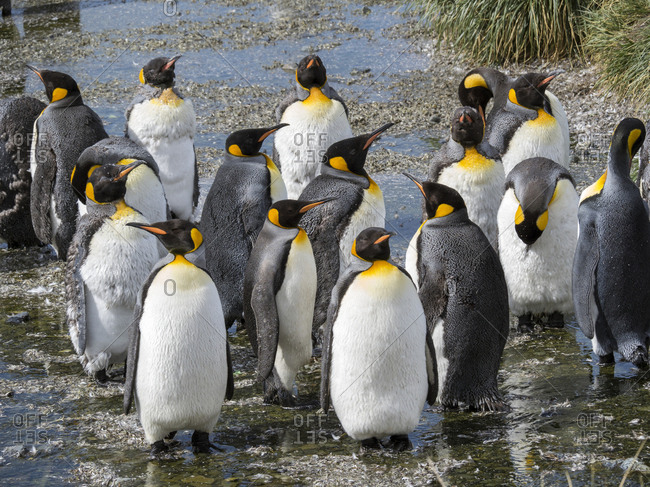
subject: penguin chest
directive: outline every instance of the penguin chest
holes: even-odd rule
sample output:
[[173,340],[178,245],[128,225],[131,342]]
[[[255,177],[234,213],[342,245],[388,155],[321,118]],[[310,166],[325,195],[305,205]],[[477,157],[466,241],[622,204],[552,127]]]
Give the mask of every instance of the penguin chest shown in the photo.
[[412,238],[406,251],[405,264],[406,271],[408,272],[417,290],[419,287],[418,258],[418,244],[424,222],[418,229]]
[[275,363],[275,367],[285,387],[290,391],[298,369],[310,361],[312,350],[311,332],[317,284],[316,266],[310,242],[304,230],[300,230],[299,234],[292,242],[286,264],[283,282],[276,296],[276,302],[279,324],[278,346]]
[[363,198],[356,210],[354,210],[350,216],[349,221],[342,234],[339,247],[340,249],[340,271],[344,270],[349,264],[352,257],[351,252],[353,242],[361,231],[369,227],[383,227],[385,223],[385,208],[383,194],[381,190],[373,180],[369,177],[370,183],[369,188],[362,191]]
[[164,189],[159,179],[151,168],[143,164],[134,169],[129,175],[126,185],[126,190],[125,201],[127,205],[137,210],[150,222],[158,222],[167,220],[167,204]]
[[506,175],[516,165],[523,160],[533,157],[546,157],[568,168],[568,154],[565,149],[565,139],[561,128],[556,119],[540,108],[537,119],[524,122],[514,133],[507,147],[506,151],[502,156],[502,161]]
[[425,343],[426,325],[422,306],[411,280],[398,269],[385,261],[374,264],[369,270],[359,274],[349,286],[341,300],[332,332],[330,386],[332,403],[345,430],[352,437],[359,440],[396,434],[406,434],[416,427],[424,404],[427,388],[427,378],[425,356]]
[[276,165],[273,162],[265,153],[264,156],[267,162],[267,169],[269,173],[270,187],[270,195],[272,203],[273,204],[278,201],[287,199],[287,190],[282,176]]
[[184,428],[210,432],[218,419],[224,398],[227,381],[226,334],[221,305],[217,289],[208,274],[189,263],[179,263],[175,261],[160,270],[148,289],[140,322],[140,338],[136,382],[136,396],[140,418],[149,441],[160,439],[170,431]]

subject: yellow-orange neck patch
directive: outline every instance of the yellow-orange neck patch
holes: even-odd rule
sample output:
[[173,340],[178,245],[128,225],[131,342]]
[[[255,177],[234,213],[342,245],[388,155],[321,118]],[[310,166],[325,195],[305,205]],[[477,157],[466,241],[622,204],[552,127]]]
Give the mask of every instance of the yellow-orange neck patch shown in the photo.
[[607,169],[602,176],[594,183],[585,189],[582,193],[580,199],[580,203],[587,199],[597,195],[601,193],[607,178]]

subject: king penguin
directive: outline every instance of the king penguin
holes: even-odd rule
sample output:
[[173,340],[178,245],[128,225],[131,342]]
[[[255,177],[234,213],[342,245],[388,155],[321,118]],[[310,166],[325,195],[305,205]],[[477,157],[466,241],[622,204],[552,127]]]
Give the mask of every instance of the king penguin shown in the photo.
[[278,403],[284,406],[294,406],[293,385],[298,370],[310,361],[312,354],[311,330],[317,283],[316,266],[311,245],[305,231],[297,226],[302,214],[330,200],[312,202],[306,201],[282,200],[272,205],[249,258],[244,277],[244,318],[252,348],[258,359],[258,379],[264,382],[265,403]]
[[510,312],[519,317],[519,331],[532,331],[534,318],[543,316],[548,318],[546,325],[550,327],[564,327],[564,315],[573,311],[571,291],[571,272],[577,239],[578,219],[578,197],[573,179],[567,169],[548,159],[542,158],[533,158],[521,162],[510,172],[506,180],[506,191],[498,213],[499,233],[499,253],[509,291]]
[[427,326],[435,347],[438,381],[437,398],[445,408],[467,407],[472,410],[502,410],[507,408],[498,390],[497,377],[500,361],[509,330],[508,295],[504,274],[496,252],[478,226],[469,220],[465,204],[458,191],[440,184],[426,181],[421,183],[410,176],[424,196],[428,219],[424,221],[409,244],[406,257],[406,268],[416,284],[425,313]]
[[131,328],[124,395],[124,412],[128,415],[134,398],[140,421],[144,429],[146,440],[152,445],[152,455],[169,449],[163,440],[173,436],[177,430],[193,430],[192,443],[195,452],[208,453],[212,446],[208,437],[219,418],[223,401],[232,398],[234,387],[230,354],[218,291],[207,271],[190,262],[186,257],[201,247],[203,238],[199,230],[190,222],[176,219],[149,225],[135,222],[130,225],[155,235],[171,253],[158,262],[141,289]]
[[109,137],[98,142],[85,150],[81,155],[72,173],[71,182],[74,190],[79,200],[80,214],[84,214],[86,210],[85,188],[89,173],[99,166],[108,164],[127,165],[137,161],[143,161],[129,175],[126,184],[126,191],[125,200],[126,204],[138,211],[149,221],[162,221],[167,219],[170,215],[162,183],[160,179],[158,167],[154,159],[145,149],[129,139],[122,137]]
[[328,85],[325,66],[318,55],[308,55],[299,62],[295,75],[296,82],[295,90],[276,107],[276,118],[279,123],[287,123],[290,127],[274,136],[274,159],[280,168],[286,185],[289,198],[296,199],[312,179],[316,176],[322,159],[328,147],[334,143],[353,136],[348,119],[348,110],[343,100],[334,89]]
[[346,433],[354,439],[361,441],[363,447],[378,448],[383,437],[390,436],[390,446],[398,450],[410,448],[409,434],[417,426],[426,399],[431,404],[435,401],[436,387],[436,375],[433,360],[433,345],[427,333],[425,314],[414,284],[406,271],[391,261],[388,240],[392,234],[382,228],[370,227],[361,232],[353,243],[352,252],[354,259],[333,290],[324,335],[321,381],[321,405],[324,412],[328,413],[330,401]]
[[485,140],[500,153],[506,175],[519,161],[534,157],[546,157],[565,167],[569,167],[569,130],[567,117],[562,105],[554,94],[547,90],[548,85],[562,71],[557,71],[549,74],[535,73],[528,73],[515,78],[511,78],[495,70],[487,68],[479,68],[468,73],[459,86],[459,98],[462,103],[484,111],[490,98],[495,97],[492,109],[487,117]]
[[582,192],[578,211],[579,227],[578,241],[573,264],[573,300],[577,321],[586,337],[592,339],[593,350],[600,358],[602,364],[614,363],[613,351],[618,351],[624,359],[638,366],[646,366],[648,362],[647,343],[650,332],[650,286],[645,285],[650,274],[650,225],[647,208],[642,199],[638,189],[630,177],[630,167],[634,156],[641,146],[645,137],[645,127],[639,119],[627,118],[618,123],[611,141],[607,169],[601,178]]
[[50,103],[35,122],[30,158],[30,169],[32,177],[31,194],[31,218],[36,235],[41,242],[51,244],[60,259],[65,260],[69,246],[75,232],[78,213],[77,199],[70,183],[71,172],[83,150],[108,136],[98,115],[83,103],[79,87],[73,78],[66,74],[54,71],[36,69],[29,66],[39,77],[43,83]]
[[126,361],[129,336],[127,330],[132,320],[138,292],[160,256],[156,239],[128,226],[132,222],[147,222],[142,215],[124,203],[127,175],[143,162],[136,162],[127,166],[107,165],[98,167],[89,178],[85,190],[89,212],[80,218],[78,227],[71,245],[66,266],[66,292],[68,305],[67,312],[70,337],[85,371],[102,383],[107,379],[106,370],[109,365]]
[[451,119],[451,137],[435,154],[429,168],[429,180],[454,188],[461,194],[467,206],[469,218],[481,228],[492,245],[496,248],[497,242],[497,212],[503,195],[504,175],[503,165],[496,150],[488,144],[482,144],[484,132],[484,121],[479,112],[470,107],[463,107],[456,110]]
[[163,184],[171,213],[176,218],[191,219],[199,198],[198,179],[198,168],[195,155],[194,140],[196,129],[196,117],[191,100],[183,97],[174,86],[175,64],[181,55],[170,58],[159,57],[148,62],[140,72],[139,78],[144,87],[126,111],[126,124],[125,135],[146,149],[153,157],[158,165],[160,178]]
[[30,200],[31,178],[29,167],[29,156],[35,120],[46,107],[44,103],[32,97],[19,97],[0,101],[0,240],[5,240],[9,248],[33,246],[38,245],[39,241],[35,235],[30,216]]
[[319,328],[326,322],[327,313],[331,292],[340,274],[349,264],[353,241],[362,230],[370,226],[383,226],[385,221],[385,208],[383,194],[379,187],[364,169],[367,153],[373,142],[394,123],[389,123],[372,132],[334,143],[328,149],[322,163],[321,174],[311,181],[300,196],[300,200],[309,201],[318,201],[327,198],[336,198],[336,202],[316,208],[303,216],[300,223],[307,233],[312,244],[318,275],[318,284],[313,325],[313,334],[316,341]]
[[242,296],[245,268],[253,246],[264,223],[268,211],[272,204],[287,197],[284,182],[272,159],[260,152],[264,139],[287,125],[281,124],[270,128],[248,129],[234,132],[227,138],[225,158],[216,175],[205,202],[201,222],[201,230],[205,237],[205,256],[207,268],[218,289],[223,307],[225,322],[228,329],[236,319],[241,321],[243,314]]

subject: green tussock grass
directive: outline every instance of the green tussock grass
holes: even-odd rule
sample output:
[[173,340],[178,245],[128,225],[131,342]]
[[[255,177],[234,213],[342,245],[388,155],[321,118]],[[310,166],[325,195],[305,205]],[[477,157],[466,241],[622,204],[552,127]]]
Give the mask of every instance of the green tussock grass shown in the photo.
[[416,11],[425,23],[431,26],[439,38],[451,43],[477,62],[493,64],[521,63],[541,58],[553,61],[582,53],[581,46],[584,37],[585,13],[596,5],[596,0],[410,0],[409,9]]
[[585,45],[586,51],[598,65],[600,74],[598,85],[613,92],[621,98],[626,98],[638,105],[650,103],[650,0],[605,0],[600,9],[594,11],[588,17],[588,34]]

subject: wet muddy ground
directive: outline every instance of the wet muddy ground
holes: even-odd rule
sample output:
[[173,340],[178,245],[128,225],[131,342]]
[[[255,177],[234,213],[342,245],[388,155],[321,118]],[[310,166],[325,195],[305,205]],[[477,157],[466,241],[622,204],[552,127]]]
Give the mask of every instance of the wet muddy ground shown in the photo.
[[[498,383],[512,410],[506,413],[478,414],[427,409],[412,437],[412,452],[360,454],[358,444],[344,434],[334,414],[319,416],[314,408],[289,410],[261,404],[261,388],[254,380],[254,360],[244,333],[231,331],[236,381],[235,399],[226,403],[212,439],[222,450],[208,457],[191,454],[189,433],[183,433],[170,459],[151,461],[136,415],[121,415],[122,387],[117,383],[101,388],[82,373],[68,338],[65,323],[62,266],[44,249],[0,251],[0,483],[22,485],[88,484],[93,485],[313,485],[617,485],[628,472],[627,485],[644,485],[650,476],[650,455],[646,448],[632,461],[647,435],[650,404],[650,376],[627,363],[600,369],[588,342],[572,321],[563,329],[523,336],[512,333],[505,350]],[[268,3],[244,1],[81,1],[54,2],[14,1],[14,17],[0,21],[0,96],[28,94],[44,99],[40,82],[23,64],[69,72],[80,83],[85,101],[104,119],[109,135],[121,135],[124,125],[123,112],[137,90],[139,69],[148,59],[161,55],[184,54],[176,68],[178,86],[194,103],[198,118],[197,150],[201,166],[201,188],[205,195],[220,163],[224,140],[233,129],[273,125],[273,108],[292,85],[294,64],[307,53],[318,52],[327,66],[330,82],[348,102],[354,133],[369,131],[389,121],[400,121],[374,146],[368,160],[369,170],[385,193],[388,227],[399,233],[392,241],[394,257],[402,262],[408,241],[419,224],[420,203],[416,188],[399,172],[406,170],[424,176],[429,153],[447,136],[448,117],[457,104],[456,85],[471,64],[433,41],[414,16],[390,2],[328,0],[316,11],[313,1],[289,0]],[[648,115],[593,89],[596,74],[591,66],[568,62],[553,88],[566,107],[572,132],[572,171],[581,189],[603,172],[611,132],[621,117]],[[297,383],[303,403],[317,401],[319,363],[316,359],[298,375]],[[551,69],[556,66],[509,66],[510,72]],[[29,312],[28,322],[8,323],[7,316]]]

